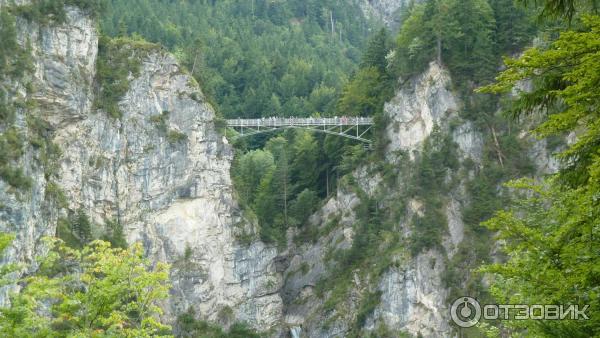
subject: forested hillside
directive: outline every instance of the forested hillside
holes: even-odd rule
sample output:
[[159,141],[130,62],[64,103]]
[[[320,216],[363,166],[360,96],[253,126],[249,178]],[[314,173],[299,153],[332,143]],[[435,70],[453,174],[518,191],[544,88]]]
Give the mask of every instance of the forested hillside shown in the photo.
[[265,0],[225,1],[110,0],[101,24],[103,32],[111,36],[137,34],[149,41],[163,44],[175,53],[188,69],[201,83],[205,92],[212,97],[225,117],[296,116],[309,116],[317,112],[332,114],[341,89],[359,62],[365,41],[371,29],[356,3],[352,1],[318,0],[269,1]]

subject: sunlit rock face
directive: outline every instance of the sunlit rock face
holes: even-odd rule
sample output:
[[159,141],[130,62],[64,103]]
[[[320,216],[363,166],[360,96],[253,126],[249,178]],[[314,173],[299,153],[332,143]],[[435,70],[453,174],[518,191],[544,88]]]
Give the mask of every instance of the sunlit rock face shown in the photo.
[[[69,193],[72,207],[82,207],[100,223],[109,216],[123,223],[129,242],[143,241],[150,257],[173,264],[172,275],[173,288],[167,313],[173,316],[192,307],[204,318],[217,321],[220,312],[233,310],[237,319],[249,322],[262,330],[269,329],[278,322],[281,310],[281,301],[276,291],[281,281],[272,261],[277,254],[275,249],[258,242],[242,247],[236,244],[235,225],[244,222],[234,199],[229,172],[233,154],[213,126],[214,110],[204,100],[201,92],[193,80],[181,70],[172,56],[157,51],[144,59],[140,76],[132,80],[130,89],[119,104],[124,114],[120,120],[111,120],[99,112],[61,130],[57,138],[65,152],[62,168],[62,184]],[[167,115],[167,130],[182,136],[180,140],[174,141],[152,121],[151,116]],[[191,254],[184,258],[186,250]]]
[[441,126],[458,108],[457,100],[450,89],[451,81],[448,71],[433,61],[424,73],[411,79],[409,84],[402,87],[390,101],[386,103],[384,109],[385,113],[391,120],[387,128],[387,136],[390,141],[387,152],[392,153],[398,150],[410,152],[418,150],[427,137],[431,134],[435,125]]
[[415,335],[420,334],[425,337],[447,337],[451,336],[447,312],[447,294],[441,278],[445,268],[444,263],[444,258],[441,253],[434,251],[421,254],[403,268],[393,268],[387,271],[380,279],[379,288],[382,292],[381,303],[374,312],[371,322],[366,324],[367,328],[376,329],[376,319],[385,323],[389,327],[395,328]]

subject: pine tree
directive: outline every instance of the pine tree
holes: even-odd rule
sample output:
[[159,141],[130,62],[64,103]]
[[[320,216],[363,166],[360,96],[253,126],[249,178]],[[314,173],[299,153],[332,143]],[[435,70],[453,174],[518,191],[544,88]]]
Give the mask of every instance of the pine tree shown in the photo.
[[293,189],[290,178],[291,176],[291,158],[288,147],[288,143],[286,139],[282,137],[277,137],[270,140],[267,144],[266,149],[273,154],[276,165],[273,175],[271,191],[275,192],[277,203],[283,212],[283,221],[286,228],[288,224],[288,207]]
[[296,190],[302,190],[312,188],[316,186],[319,174],[318,169],[319,152],[318,145],[314,137],[308,132],[297,132],[295,135],[293,145],[292,144],[293,159],[291,162],[292,177]]
[[381,75],[387,74],[387,61],[386,57],[390,50],[388,40],[389,39],[387,30],[383,27],[379,32],[372,37],[369,42],[366,50],[362,58],[360,66],[362,68],[374,67],[379,71]]
[[92,226],[88,216],[84,211],[80,209],[77,213],[72,222],[72,230],[73,232],[79,240],[82,245],[89,243],[92,239]]

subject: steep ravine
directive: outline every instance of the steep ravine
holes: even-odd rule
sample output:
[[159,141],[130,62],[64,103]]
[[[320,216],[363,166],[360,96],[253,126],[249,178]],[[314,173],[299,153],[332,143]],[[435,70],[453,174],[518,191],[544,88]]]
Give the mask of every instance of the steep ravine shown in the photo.
[[[309,221],[320,232],[314,241],[294,241],[294,231],[290,231],[288,248],[282,252],[259,241],[242,244],[236,239],[241,231],[253,231],[252,225],[245,221],[235,199],[229,171],[233,157],[233,150],[216,130],[214,109],[206,102],[199,86],[177,63],[174,57],[157,47],[135,53],[140,59],[140,71],[129,73],[129,88],[118,104],[122,117],[113,118],[94,104],[99,85],[97,81],[98,34],[95,21],[77,8],[69,7],[65,23],[44,25],[17,18],[17,36],[20,44],[31,48],[33,71],[23,79],[10,83],[16,94],[14,99],[30,100],[32,104],[17,109],[15,126],[25,137],[31,137],[26,116],[34,116],[46,122],[53,141],[61,151],[56,163],[57,175],[47,175],[49,164],[42,161],[40,150],[28,143],[18,163],[32,180],[31,190],[19,191],[0,179],[0,230],[17,234],[4,262],[30,263],[44,251],[42,237],[55,235],[58,220],[83,209],[97,227],[96,235],[102,233],[105,222],[117,220],[123,226],[128,242],[141,241],[151,259],[171,263],[172,288],[168,302],[164,304],[166,320],[170,321],[192,306],[200,317],[226,326],[236,321],[245,321],[258,330],[285,337],[342,337],[350,334],[368,293],[377,295],[376,303],[363,313],[360,329],[432,337],[452,337],[447,310],[449,291],[442,280],[447,265],[466,235],[461,210],[470,202],[464,187],[470,171],[443,196],[446,224],[440,246],[412,255],[402,245],[390,254],[393,263],[379,274],[365,275],[353,270],[350,291],[337,308],[324,308],[332,293],[317,294],[316,287],[336,267],[331,252],[349,249],[356,239],[355,226],[360,220],[355,211],[365,197],[387,196],[381,202],[382,208],[392,209],[407,178],[401,168],[414,164],[427,140],[437,128],[448,134],[457,147],[457,157],[460,164],[471,161],[475,167],[482,166],[484,138],[471,123],[458,117],[461,104],[451,89],[451,78],[443,67],[433,62],[425,73],[408,81],[384,107],[389,121],[387,137],[390,141],[384,162],[398,178],[399,186],[390,186],[383,172],[370,166],[361,167],[353,173],[355,185],[343,183],[338,190]],[[411,236],[410,219],[423,213],[424,205],[419,199],[402,200],[402,215],[394,220],[393,229],[403,239]],[[535,143],[530,154],[541,172],[552,172],[557,167],[543,144]],[[53,184],[61,187],[69,204],[59,209],[51,191]],[[13,287],[4,288],[0,300],[6,305],[8,291]],[[371,1],[372,7],[389,2]]]

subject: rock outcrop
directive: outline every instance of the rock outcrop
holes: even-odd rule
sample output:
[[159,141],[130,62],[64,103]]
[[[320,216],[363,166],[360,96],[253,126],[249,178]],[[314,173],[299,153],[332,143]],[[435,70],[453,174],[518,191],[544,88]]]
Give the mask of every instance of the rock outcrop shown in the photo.
[[[291,263],[285,274],[286,278],[282,292],[285,305],[284,322],[293,337],[328,337],[345,336],[356,330],[356,319],[360,311],[361,300],[369,293],[380,292],[379,301],[362,325],[361,330],[378,332],[384,327],[387,333],[429,337],[449,337],[453,335],[449,315],[449,288],[443,280],[449,264],[467,236],[462,211],[471,202],[466,190],[467,182],[473,177],[472,166],[481,171],[484,154],[484,136],[472,123],[460,117],[461,103],[452,91],[450,74],[441,66],[433,61],[422,75],[409,79],[385,105],[384,111],[390,121],[386,131],[389,142],[386,152],[386,160],[392,168],[400,168],[404,162],[417,160],[423,150],[423,145],[437,128],[455,144],[459,163],[473,163],[459,175],[448,173],[448,180],[456,180],[448,193],[441,197],[447,227],[443,229],[440,246],[411,254],[401,247],[409,242],[401,242],[392,259],[395,263],[375,277],[354,272],[351,290],[341,306],[332,311],[330,307],[325,310],[330,294],[318,297],[314,291],[317,284],[335,270],[335,260],[331,260],[331,253],[351,247],[355,236],[353,226],[357,221],[353,209],[362,202],[357,194],[346,188],[340,189],[310,221],[325,235],[312,244],[291,245],[290,250]],[[397,169],[399,187],[391,187],[382,177],[381,172],[361,167],[353,173],[354,180],[365,194],[378,200],[384,208],[393,208],[397,206],[387,204],[387,199],[406,198],[400,194],[409,178],[402,170]],[[415,215],[422,216],[425,205],[418,199],[405,200],[406,213],[395,221],[394,229],[408,239],[412,230],[411,221]],[[538,174],[553,172],[558,166],[542,142],[534,142],[529,155],[536,165]],[[529,136],[525,135],[519,138],[528,143]],[[331,226],[332,218],[338,226]],[[409,168],[416,166],[403,164]]]
[[[396,30],[400,27],[402,14],[407,10],[412,0],[360,0],[360,6],[366,16],[384,25],[389,29]],[[417,3],[423,0],[416,0]]]
[[[430,337],[446,337],[451,335],[447,305],[448,292],[442,281],[442,276],[445,270],[446,253],[433,248],[413,257],[404,250],[399,250],[394,259],[397,263],[373,280],[355,273],[352,289],[342,307],[344,311],[324,311],[328,295],[321,299],[314,294],[315,285],[334,270],[336,262],[329,257],[331,252],[351,247],[353,240],[353,227],[357,221],[353,211],[361,202],[357,194],[347,189],[342,189],[332,198],[311,219],[312,225],[329,230],[313,244],[290,245],[291,264],[286,272],[282,295],[285,305],[284,324],[299,337],[327,337],[346,336],[355,322],[361,299],[368,290],[380,291],[380,301],[364,323],[363,330],[374,331],[383,325],[391,332]],[[391,121],[386,132],[390,141],[387,151],[387,159],[391,164],[396,163],[398,150],[413,155],[419,152],[436,125],[447,129],[448,122],[456,117],[459,103],[450,90],[450,78],[448,72],[436,63],[432,63],[424,74],[414,78],[397,92],[393,99],[385,105],[384,111]],[[360,167],[353,175],[360,189],[370,197],[398,195],[400,191],[390,190],[376,170]],[[458,144],[460,157],[481,157],[482,139],[468,122],[455,129],[453,138]],[[445,241],[448,252],[454,252],[464,237],[459,201],[451,197],[447,207],[448,229]],[[423,204],[414,200],[407,203],[407,216],[398,220],[394,227],[405,236],[409,236],[411,230],[409,222],[412,216],[422,213]],[[384,208],[392,208],[382,200]],[[332,220],[338,225],[330,229]],[[458,190],[455,195],[458,199],[461,195]]]
[[370,330],[375,330],[379,321],[383,322],[389,328],[410,333],[415,336],[420,334],[424,337],[450,337],[451,333],[448,321],[447,293],[441,277],[445,269],[443,253],[433,250],[426,253],[420,254],[404,267],[389,269],[380,279],[378,288],[381,292],[381,303],[374,311],[371,319],[366,322],[365,329]]
[[[315,288],[318,282],[327,276],[335,268],[335,262],[328,258],[328,253],[334,250],[344,250],[351,247],[353,239],[353,226],[356,220],[353,210],[361,201],[354,192],[340,190],[335,197],[331,198],[322,209],[313,215],[309,221],[314,226],[319,227],[321,236],[313,243],[290,243],[290,264],[285,273],[285,282],[281,291],[282,297],[286,305],[285,310],[284,324],[300,337],[333,337],[344,336],[350,324],[349,318],[342,318],[332,321],[331,316],[323,311],[324,300],[316,295]],[[355,305],[350,298],[348,306],[352,309]],[[334,224],[335,228],[326,230]],[[331,321],[331,325],[324,324]]]
[[426,71],[422,74],[409,80],[408,84],[404,85],[389,102],[385,104],[384,112],[390,119],[387,129],[387,137],[390,141],[387,151],[390,154],[400,150],[410,153],[414,150],[418,150],[427,137],[431,134],[435,125],[441,126],[442,121],[448,121],[452,114],[458,110],[458,103],[450,89],[451,80],[448,72],[435,62],[432,62]]

